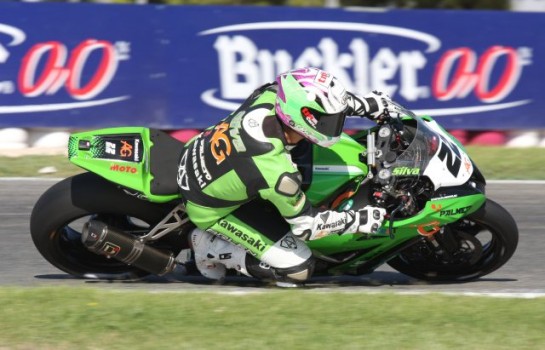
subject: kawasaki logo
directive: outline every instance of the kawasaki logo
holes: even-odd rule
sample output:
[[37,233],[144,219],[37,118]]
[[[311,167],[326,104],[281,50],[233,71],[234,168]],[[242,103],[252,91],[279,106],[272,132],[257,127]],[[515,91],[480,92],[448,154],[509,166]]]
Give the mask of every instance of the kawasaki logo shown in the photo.
[[340,226],[344,226],[346,224],[346,220],[344,219],[339,219],[338,221],[330,223],[320,224],[317,225],[317,230],[323,230],[332,229],[336,228]]
[[239,229],[228,222],[222,219],[219,223],[220,226],[226,229],[237,237],[241,240],[245,242],[250,246],[262,252],[265,250],[266,246],[260,239],[256,239],[243,232]]

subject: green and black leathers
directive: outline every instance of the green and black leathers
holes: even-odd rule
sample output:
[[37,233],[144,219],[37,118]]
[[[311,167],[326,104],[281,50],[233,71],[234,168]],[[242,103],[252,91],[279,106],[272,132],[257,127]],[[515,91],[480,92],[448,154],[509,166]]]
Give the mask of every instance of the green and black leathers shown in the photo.
[[[291,158],[280,122],[275,116],[274,103],[276,96],[275,86],[271,85],[256,91],[238,110],[194,138],[187,146],[181,161],[178,179],[189,217],[200,229],[210,229],[243,246],[256,256],[261,256],[274,241],[276,237],[263,234],[263,228],[254,227],[242,221],[234,212],[244,204],[257,199],[261,199],[271,202],[278,211],[272,215],[288,218],[299,215],[309,204],[300,188],[300,175]],[[279,232],[277,238],[285,235],[289,229],[284,223],[278,225]],[[255,215],[267,215],[256,208]]]

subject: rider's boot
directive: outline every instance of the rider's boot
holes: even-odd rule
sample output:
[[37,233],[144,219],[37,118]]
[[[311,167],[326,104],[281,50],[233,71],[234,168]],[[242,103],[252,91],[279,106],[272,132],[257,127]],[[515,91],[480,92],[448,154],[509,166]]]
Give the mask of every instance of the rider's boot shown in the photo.
[[196,228],[190,233],[190,242],[193,248],[195,256],[195,264],[200,273],[205,277],[216,280],[223,280],[226,274],[226,269],[234,269],[243,274],[251,277],[247,270],[245,261],[247,252],[241,247],[231,243],[223,239],[219,236],[210,233]]

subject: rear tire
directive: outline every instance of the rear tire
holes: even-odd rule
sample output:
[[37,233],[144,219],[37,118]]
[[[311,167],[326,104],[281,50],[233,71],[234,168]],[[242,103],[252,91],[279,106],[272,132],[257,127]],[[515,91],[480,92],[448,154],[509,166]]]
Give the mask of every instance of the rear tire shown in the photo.
[[484,206],[476,212],[464,219],[446,226],[444,231],[457,239],[460,246],[460,260],[454,263],[446,264],[435,254],[431,252],[424,240],[420,243],[412,246],[387,263],[398,271],[415,278],[430,281],[466,281],[476,279],[492,272],[504,265],[514,255],[518,242],[518,229],[516,223],[510,213],[494,201],[487,199]]
[[[157,204],[138,199],[127,194],[116,185],[92,173],[84,173],[65,179],[49,188],[40,198],[34,206],[31,216],[30,229],[33,242],[40,253],[48,262],[63,271],[75,276],[82,277],[88,275],[105,276],[124,276],[132,278],[138,278],[150,274],[136,268],[91,252],[85,248],[81,241],[81,230],[83,223],[91,217],[96,218],[112,226],[133,234],[144,234],[161,220],[172,208],[174,204]],[[183,244],[180,239],[179,245]]]

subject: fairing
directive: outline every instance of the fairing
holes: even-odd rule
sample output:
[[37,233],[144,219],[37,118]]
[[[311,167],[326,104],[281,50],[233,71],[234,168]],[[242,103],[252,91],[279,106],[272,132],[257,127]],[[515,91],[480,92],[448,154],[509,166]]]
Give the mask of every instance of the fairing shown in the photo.
[[469,157],[463,148],[452,139],[435,121],[430,118],[422,118],[415,116],[411,116],[416,122],[416,132],[414,137],[408,148],[401,154],[397,158],[391,165],[392,173],[393,176],[403,176],[412,175],[427,176],[431,181],[436,189],[443,187],[457,186],[466,183],[473,173],[473,165]]
[[[109,128],[71,134],[69,141],[69,160],[73,163],[108,180],[121,185],[130,194],[140,198],[162,203],[170,201],[180,197],[177,192],[159,194],[153,190],[154,179],[158,175],[151,172],[150,150],[154,145],[151,135],[155,130],[142,127],[122,127],[118,128]],[[176,173],[173,171],[173,179]]]

